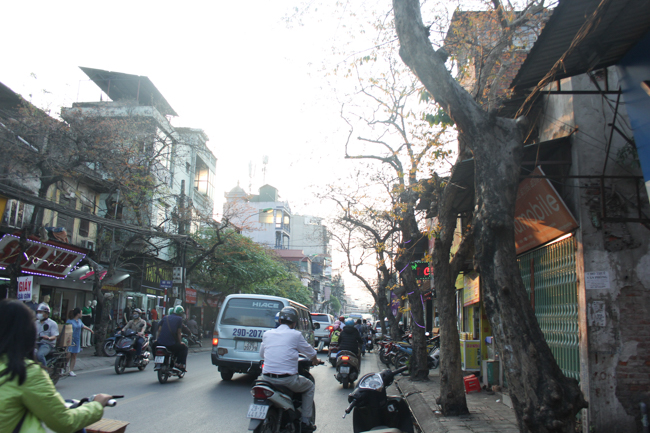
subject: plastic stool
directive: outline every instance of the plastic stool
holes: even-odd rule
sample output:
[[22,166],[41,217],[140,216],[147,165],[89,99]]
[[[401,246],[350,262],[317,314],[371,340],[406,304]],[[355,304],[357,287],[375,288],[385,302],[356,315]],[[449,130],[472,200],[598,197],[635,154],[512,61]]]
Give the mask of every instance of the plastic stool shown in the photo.
[[479,379],[474,375],[469,375],[471,376],[467,376],[463,377],[466,394],[470,393],[471,392],[480,392],[481,390]]

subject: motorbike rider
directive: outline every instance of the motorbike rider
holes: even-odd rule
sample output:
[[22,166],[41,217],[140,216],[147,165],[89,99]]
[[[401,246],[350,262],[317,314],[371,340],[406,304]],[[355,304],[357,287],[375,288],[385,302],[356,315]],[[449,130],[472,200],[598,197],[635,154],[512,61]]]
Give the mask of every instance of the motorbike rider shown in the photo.
[[341,322],[337,319],[334,323],[332,330],[330,333],[330,343],[334,344],[338,344],[338,340],[341,332]]
[[197,336],[199,335],[199,331],[198,326],[196,319],[196,315],[191,315],[191,319],[187,320],[187,325],[189,329],[193,335]]
[[338,341],[339,347],[339,351],[349,351],[353,353],[358,357],[359,355],[359,349],[363,342],[358,330],[354,327],[355,323],[353,319],[350,318],[345,321],[345,326],[341,332]]
[[134,308],[132,315],[132,320],[130,320],[122,330],[124,333],[128,328],[136,332],[136,336],[135,340],[134,345],[136,352],[136,358],[139,358],[141,356],[142,348],[144,341],[144,334],[146,327],[146,321],[142,318],[143,312],[140,308]]
[[357,319],[355,326],[361,336],[363,342],[361,348],[361,353],[365,356],[366,347],[367,335],[368,331],[365,321],[366,323],[365,318],[362,323],[361,319]]
[[185,372],[185,367],[188,350],[187,346],[182,341],[182,316],[185,311],[183,307],[179,305],[172,309],[170,314],[164,317],[159,324],[159,336],[157,341],[157,345],[162,345],[166,347],[175,355],[177,364],[174,366]]
[[319,362],[316,351],[309,342],[307,342],[301,332],[295,329],[299,320],[297,310],[292,307],[285,307],[280,312],[280,327],[265,331],[260,351],[260,356],[264,360],[263,371],[264,380],[272,384],[284,386],[298,393],[302,393],[302,408],[301,431],[307,432],[316,430],[316,425],[312,424],[311,419],[313,412],[313,401],[315,390],[314,382],[298,374],[298,361],[300,352],[311,359],[312,365],[317,365]]
[[49,318],[50,312],[50,308],[46,303],[41,303],[37,308],[37,318],[36,322],[37,334],[37,347],[36,358],[45,368],[46,364],[46,360],[45,357],[51,352],[55,345],[58,335],[59,335],[58,326],[53,320]]

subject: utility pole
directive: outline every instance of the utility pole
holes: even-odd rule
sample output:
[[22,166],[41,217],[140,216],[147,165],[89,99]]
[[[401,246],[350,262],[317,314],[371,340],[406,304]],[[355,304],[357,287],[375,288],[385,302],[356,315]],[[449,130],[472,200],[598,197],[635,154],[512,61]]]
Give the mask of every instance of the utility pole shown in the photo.
[[[186,219],[187,215],[185,203],[185,181],[184,178],[181,182],[181,191],[179,199],[179,227],[178,231],[179,235],[184,235],[186,231]],[[186,259],[186,243],[184,237],[178,242],[183,242],[179,249],[180,253],[181,279],[181,286],[179,292],[179,297],[182,304],[185,299],[185,293],[186,277],[185,273]]]

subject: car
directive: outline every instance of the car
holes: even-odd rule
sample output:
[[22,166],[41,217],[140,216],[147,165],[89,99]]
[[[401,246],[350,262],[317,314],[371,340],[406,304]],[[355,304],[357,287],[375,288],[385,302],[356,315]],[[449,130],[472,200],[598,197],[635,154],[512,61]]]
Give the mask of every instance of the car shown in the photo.
[[335,319],[332,315],[324,313],[311,313],[312,322],[316,323],[316,322],[320,323],[320,327],[314,331],[314,343],[316,347],[323,348],[320,344],[321,340],[323,342],[323,346],[325,345],[329,345],[330,339],[330,333],[333,328],[334,323]]
[[[383,338],[381,324],[379,320],[377,320],[374,325],[375,333],[375,340],[378,341],[382,339]],[[385,321],[385,324],[386,330],[389,334],[389,330],[390,326],[388,321]]]

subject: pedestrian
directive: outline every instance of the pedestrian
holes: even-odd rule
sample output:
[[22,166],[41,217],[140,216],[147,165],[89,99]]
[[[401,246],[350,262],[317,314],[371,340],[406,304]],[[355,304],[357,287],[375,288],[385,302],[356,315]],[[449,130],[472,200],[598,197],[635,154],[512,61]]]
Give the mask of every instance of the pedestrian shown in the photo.
[[0,408],[0,432],[24,432],[45,433],[42,423],[46,424],[49,429],[56,431],[77,431],[101,419],[103,414],[103,408],[113,396],[105,394],[94,395],[93,401],[73,409],[69,409],[65,406],[63,398],[56,390],[47,372],[33,361],[34,353],[36,328],[33,314],[28,307],[18,301],[5,299],[0,302]]
[[76,363],[76,359],[81,350],[81,331],[85,329],[92,333],[94,332],[91,329],[84,325],[81,319],[82,311],[77,307],[72,310],[66,323],[72,325],[73,332],[72,335],[72,345],[68,347],[68,351],[70,354],[70,369],[69,376],[76,377],[76,375],[73,371]]

